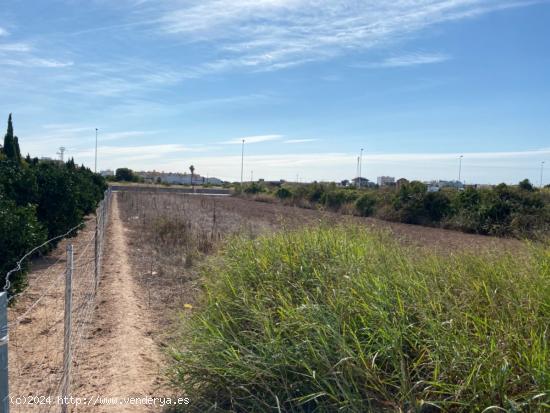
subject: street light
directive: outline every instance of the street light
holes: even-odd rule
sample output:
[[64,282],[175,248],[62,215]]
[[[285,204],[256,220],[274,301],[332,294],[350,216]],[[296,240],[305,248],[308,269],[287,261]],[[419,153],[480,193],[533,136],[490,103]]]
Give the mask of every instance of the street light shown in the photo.
[[358,155],[357,159],[356,172],[356,177],[357,181],[356,183],[356,187],[359,187],[360,179],[359,164],[360,166],[360,158]]
[[545,161],[543,161],[541,162],[540,179],[540,188],[544,187],[543,186],[543,172]]
[[362,187],[362,164],[363,148],[361,148],[360,153],[359,170],[359,177],[360,187]]
[[95,157],[94,172],[97,173],[97,157],[98,139],[98,128],[95,128]]
[[245,139],[242,139],[242,146],[241,163],[241,180],[240,178],[241,184],[241,192],[243,188],[243,176],[244,158],[244,147]]
[[463,157],[463,155],[460,155],[459,160],[459,168],[458,177],[458,181],[461,182],[461,165]]

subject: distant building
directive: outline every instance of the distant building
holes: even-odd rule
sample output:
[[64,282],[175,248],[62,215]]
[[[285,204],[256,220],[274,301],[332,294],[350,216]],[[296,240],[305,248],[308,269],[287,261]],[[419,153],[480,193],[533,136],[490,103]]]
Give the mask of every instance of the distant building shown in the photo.
[[113,170],[107,169],[109,170],[106,170],[100,171],[100,175],[104,177],[114,176],[115,174]]
[[352,182],[353,186],[360,187],[371,187],[375,186],[375,184],[367,179],[368,178],[361,177],[357,177],[353,179],[352,178]]
[[390,186],[394,186],[395,184],[395,179],[394,177],[386,176],[380,176],[377,178],[377,182],[380,187]]
[[431,181],[425,182],[426,186],[427,184],[428,192],[437,192],[442,189],[445,188],[451,188],[459,190],[462,190],[464,187],[463,183],[459,181],[433,180],[435,181]]
[[169,173],[153,171],[152,172],[146,171],[139,171],[134,173],[143,179],[147,183],[161,183],[168,184],[191,185],[203,185],[207,184],[214,185],[223,185],[223,180],[213,177],[203,177],[197,173],[192,175],[187,173]]

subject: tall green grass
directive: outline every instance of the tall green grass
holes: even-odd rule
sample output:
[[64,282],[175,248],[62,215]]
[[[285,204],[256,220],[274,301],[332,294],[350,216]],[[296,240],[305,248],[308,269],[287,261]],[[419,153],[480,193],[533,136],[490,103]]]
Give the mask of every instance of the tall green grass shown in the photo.
[[434,255],[403,247],[383,234],[345,227],[302,230],[268,236],[254,240],[236,239],[205,271],[206,294],[201,308],[182,324],[180,341],[174,345],[172,379],[191,398],[196,411],[283,412],[383,412],[388,411],[417,412],[450,411],[454,412],[541,411],[550,408],[550,357],[548,340],[550,333],[550,250],[540,248],[515,256],[500,253],[472,255]]

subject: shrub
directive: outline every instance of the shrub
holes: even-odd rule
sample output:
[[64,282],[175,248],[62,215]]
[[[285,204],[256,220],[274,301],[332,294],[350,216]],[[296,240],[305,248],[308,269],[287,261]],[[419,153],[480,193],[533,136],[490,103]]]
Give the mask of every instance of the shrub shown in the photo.
[[115,173],[115,177],[116,181],[123,182],[136,182],[139,180],[138,178],[131,169],[127,168],[118,168]]
[[521,259],[503,254],[486,255],[438,256],[402,247],[387,236],[349,227],[311,229],[262,237],[254,241],[242,239],[229,243],[224,254],[204,270],[206,297],[201,309],[182,327],[180,341],[173,348],[173,379],[183,394],[193,394],[195,411],[282,411],[305,412],[366,411],[425,411],[480,412],[489,409],[516,411],[543,411],[549,402],[550,372],[548,357],[550,306],[550,249],[535,250]]
[[288,189],[284,187],[279,187],[276,191],[275,193],[276,197],[282,200],[288,199],[288,198],[292,197],[292,192]]
[[398,215],[400,221],[403,222],[413,224],[419,224],[424,222],[426,218],[424,204],[424,200],[427,190],[426,185],[418,181],[412,181],[401,186],[394,197],[392,204]]
[[355,207],[360,216],[371,216],[374,212],[376,203],[376,199],[371,195],[367,193],[358,198],[355,203]]
[[263,192],[265,190],[263,186],[255,182],[253,182],[250,184],[245,186],[244,188],[244,192],[247,194],[257,194]]
[[[25,253],[34,247],[43,243],[46,239],[46,232],[42,225],[37,221],[35,206],[17,206],[14,201],[3,199],[0,193],[0,250],[2,253],[0,260],[0,282],[3,289],[5,280],[4,277],[7,272],[15,268],[17,262],[21,257]],[[25,283],[24,271],[18,271],[10,277],[11,284],[10,293],[17,293],[24,287]]]
[[320,203],[329,208],[336,211],[340,209],[344,204],[352,202],[357,198],[357,194],[355,191],[343,190],[331,189],[333,190],[325,190],[322,194],[320,199]]

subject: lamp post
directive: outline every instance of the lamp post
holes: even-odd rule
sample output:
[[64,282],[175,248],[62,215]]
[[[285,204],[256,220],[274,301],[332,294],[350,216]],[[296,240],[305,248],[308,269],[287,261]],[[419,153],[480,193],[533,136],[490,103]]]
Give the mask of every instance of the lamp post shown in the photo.
[[97,157],[98,139],[98,128],[95,128],[95,159],[94,168],[94,172],[97,173]]
[[240,189],[242,192],[243,188],[243,176],[244,158],[244,147],[245,139],[242,139],[242,145],[241,162],[241,177],[240,179],[241,185]]
[[545,161],[543,161],[541,162],[540,175],[540,188],[544,187],[543,186],[543,173]]
[[360,174],[359,169],[360,161],[360,157],[357,157],[356,175],[357,178],[356,187],[359,187],[360,181]]
[[360,151],[359,166],[359,186],[362,187],[362,163],[363,149],[362,147]]
[[458,181],[461,182],[461,167],[463,156],[464,155],[460,155],[459,160],[459,168],[458,177]]

